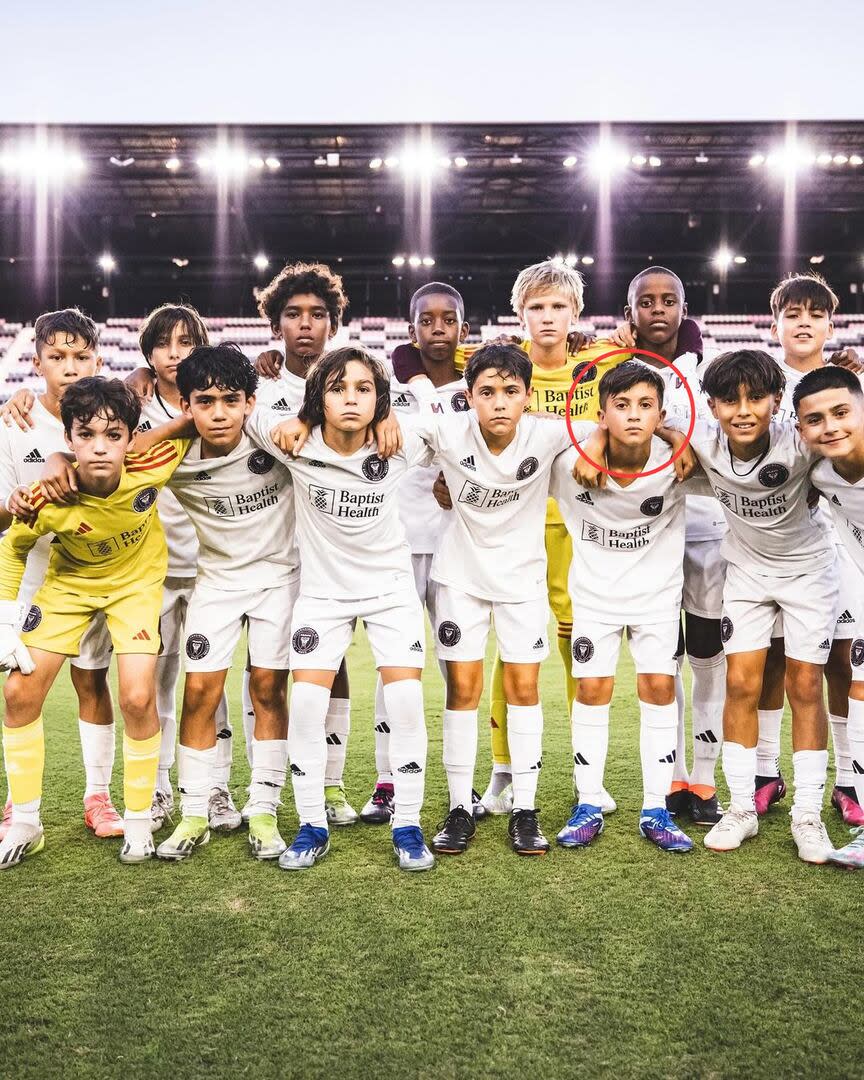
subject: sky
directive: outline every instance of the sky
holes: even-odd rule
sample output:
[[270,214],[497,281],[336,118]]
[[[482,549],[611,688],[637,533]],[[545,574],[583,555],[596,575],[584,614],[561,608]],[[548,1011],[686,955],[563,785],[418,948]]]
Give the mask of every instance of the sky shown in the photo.
[[864,3],[859,0],[723,0],[719,4],[696,0],[436,0],[425,4],[416,0],[319,0],[307,6],[300,0],[3,0],[0,6],[0,123],[257,123],[292,124],[458,122],[722,121],[864,119],[864,80],[855,54],[864,38]]

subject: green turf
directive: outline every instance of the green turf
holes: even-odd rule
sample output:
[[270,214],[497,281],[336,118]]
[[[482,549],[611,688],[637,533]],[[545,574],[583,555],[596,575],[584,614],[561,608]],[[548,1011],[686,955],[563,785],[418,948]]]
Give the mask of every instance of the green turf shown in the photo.
[[[521,861],[507,848],[505,820],[485,821],[466,856],[440,860],[432,873],[408,876],[396,870],[386,829],[358,825],[336,833],[329,857],[308,873],[287,874],[247,856],[245,834],[218,837],[186,864],[119,865],[119,841],[97,841],[85,833],[79,810],[82,769],[67,674],[46,708],[48,743],[44,811],[48,842],[44,853],[0,878],[0,1073],[5,1077],[381,1077],[860,1077],[860,987],[863,877],[799,863],[790,840],[786,806],[772,810],[757,839],[729,856],[710,855],[700,844],[689,856],[666,856],[638,837],[636,827],[641,791],[632,668],[624,660],[613,718],[607,782],[620,807],[592,849]],[[557,655],[543,669],[546,733],[540,803],[547,834],[554,835],[569,813],[571,760]],[[359,641],[349,656],[354,699],[346,791],[357,808],[368,797],[374,769],[371,711],[373,671],[366,643]],[[426,677],[430,775],[424,821],[428,836],[446,808],[441,756],[441,683],[432,663]],[[249,776],[238,732],[233,787],[240,794]],[[483,735],[477,782],[485,780],[490,756]],[[827,813],[832,840],[841,843],[845,830]],[[280,817],[288,835],[295,823],[290,804]],[[239,677],[232,677],[232,706],[238,705]]]

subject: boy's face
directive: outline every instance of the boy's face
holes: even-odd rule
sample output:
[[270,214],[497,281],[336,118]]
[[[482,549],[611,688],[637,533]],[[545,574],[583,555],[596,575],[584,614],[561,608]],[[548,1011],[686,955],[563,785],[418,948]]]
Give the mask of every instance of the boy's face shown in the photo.
[[331,327],[329,312],[323,300],[315,294],[297,294],[288,298],[282,309],[278,327],[274,328],[274,333],[282,338],[288,356],[310,363],[324,352],[328,341],[336,332]]
[[779,341],[787,358],[805,360],[822,351],[826,342],[833,337],[834,329],[830,314],[827,310],[816,308],[803,303],[786,306],[772,325],[771,330],[773,338]]
[[98,414],[85,422],[74,418],[70,434],[65,435],[66,443],[78,462],[81,475],[97,481],[107,480],[120,475],[130,440],[130,433],[125,423],[117,419]]
[[721,398],[709,398],[708,402],[714,416],[718,421],[722,430],[731,441],[743,447],[751,445],[763,437],[768,431],[773,417],[779,409],[781,399],[780,395],[764,394],[741,384],[737,394],[725,399]]
[[179,363],[189,355],[196,344],[185,323],[181,320],[174,324],[168,335],[158,340],[152,351],[149,361],[158,378],[172,385],[176,385],[176,373]]
[[469,324],[463,321],[453,296],[442,294],[425,294],[417,302],[414,321],[409,327],[409,334],[412,342],[417,345],[423,355],[435,361],[453,360],[457,345],[465,340],[469,330]]
[[96,348],[87,345],[81,337],[70,338],[63,332],[58,332],[52,342],[38,346],[34,359],[34,369],[45,381],[47,391],[58,399],[62,398],[66,388],[82,378],[94,376],[101,370],[102,360]]
[[632,387],[608,396],[599,415],[599,425],[608,431],[610,439],[629,447],[637,447],[648,443],[662,421],[665,415],[659,404],[656,388],[646,383],[638,383]]
[[531,341],[544,347],[553,348],[564,343],[573,325],[578,318],[578,312],[574,311],[569,299],[566,295],[556,290],[549,290],[531,295],[526,301],[521,314],[524,326]]
[[342,432],[355,432],[367,428],[373,421],[377,399],[375,383],[372,373],[365,365],[354,359],[346,364],[345,370],[341,378],[330,380],[325,389],[324,396],[324,417],[327,424]]
[[247,397],[243,390],[221,388],[215,385],[203,390],[193,390],[188,401],[184,399],[182,403],[185,415],[193,421],[200,436],[206,443],[219,448],[231,447],[238,442],[242,434],[243,423],[254,407],[255,397]]
[[650,348],[665,345],[678,333],[682,320],[687,316],[687,307],[677,281],[668,274],[657,273],[645,276],[639,282],[631,303],[625,309],[625,315],[635,328],[639,343]]
[[471,390],[465,392],[470,406],[475,409],[482,433],[498,438],[505,437],[513,433],[530,400],[530,386],[526,387],[520,378],[488,368],[478,374]]
[[864,445],[864,398],[844,388],[830,388],[800,399],[798,413],[798,429],[802,437],[811,449],[827,458],[843,458]]

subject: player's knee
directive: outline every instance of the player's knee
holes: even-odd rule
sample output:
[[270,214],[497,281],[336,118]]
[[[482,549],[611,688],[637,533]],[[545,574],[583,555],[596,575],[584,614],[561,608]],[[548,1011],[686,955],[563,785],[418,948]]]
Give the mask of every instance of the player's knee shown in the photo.
[[125,720],[146,720],[155,709],[155,687],[146,683],[132,686],[121,686],[119,697],[120,708]]
[[804,703],[820,701],[822,696],[822,687],[823,669],[819,665],[792,660],[787,661],[786,681],[787,693],[798,702]]
[[34,698],[33,687],[29,685],[27,677],[23,676],[18,672],[13,671],[6,680],[3,690],[4,698],[7,714],[26,709],[33,703]]
[[472,710],[478,707],[482,691],[482,669],[479,681],[474,675],[463,673],[456,675],[448,672],[447,687],[447,708],[453,710]]
[[286,707],[287,699],[287,672],[262,669],[253,669],[250,677],[249,690],[253,705],[258,710],[264,709],[270,711],[282,707]]
[[536,677],[518,675],[508,679],[505,671],[505,696],[509,704],[520,706],[532,706],[538,703],[539,697]]
[[71,680],[81,704],[89,703],[94,704],[110,693],[108,677],[108,669],[95,669],[91,670],[76,668],[73,664],[70,668]]
[[762,673],[748,665],[735,662],[734,658],[730,657],[727,664],[726,693],[727,698],[739,701],[758,701],[762,688]]
[[673,676],[658,674],[638,674],[637,679],[637,687],[639,699],[647,704],[662,706],[671,704],[675,699],[675,685]]
[[611,700],[613,679],[605,678],[583,678],[579,680],[578,693],[578,699],[581,704],[594,706],[608,704]]

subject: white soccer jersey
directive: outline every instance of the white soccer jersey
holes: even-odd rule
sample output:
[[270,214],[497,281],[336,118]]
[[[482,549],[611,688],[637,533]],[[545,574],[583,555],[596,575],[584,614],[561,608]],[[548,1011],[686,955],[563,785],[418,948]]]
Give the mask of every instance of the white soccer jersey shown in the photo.
[[[558,456],[552,469],[550,493],[556,499],[572,540],[573,554],[567,586],[575,609],[590,612],[591,620],[616,625],[633,625],[677,619],[681,604],[685,531],[685,496],[688,485],[678,483],[671,467],[653,475],[639,477],[623,487],[610,475],[604,489],[582,489],[571,476],[578,457],[575,447]],[[655,436],[645,470],[650,470],[669,460],[671,448]]]
[[[400,515],[412,554],[433,554],[437,548],[449,514],[438,505],[431,491],[439,471],[438,465],[434,463],[430,466],[416,466],[408,471],[399,494]],[[469,408],[465,394],[466,384],[463,378],[434,389],[434,399],[423,403],[435,413],[466,412]],[[417,415],[421,406],[411,386],[393,380],[391,384],[391,407],[398,420]]]
[[281,420],[295,418],[304,400],[306,382],[283,367],[277,379],[268,379],[260,375],[256,392],[256,407],[269,410]]
[[852,558],[858,570],[864,573],[864,479],[852,484],[848,482],[836,472],[831,461],[824,458],[817,463],[811,475],[811,482],[824,496],[831,511],[832,518],[848,555]]
[[192,521],[199,540],[198,581],[225,590],[267,588],[291,582],[298,574],[298,557],[295,539],[294,494],[290,475],[281,462],[260,448],[245,433],[236,448],[224,457],[201,458],[201,439],[195,439],[169,482],[180,504]]
[[403,449],[388,459],[381,459],[372,447],[364,447],[349,456],[342,456],[325,444],[320,428],[313,429],[298,458],[285,455],[273,442],[269,434],[279,419],[257,409],[247,422],[247,431],[264,452],[274,455],[287,465],[293,478],[296,494],[297,541],[300,553],[301,595],[327,599],[351,600],[369,598],[413,586],[411,555],[399,515],[398,490],[408,469],[417,464],[429,464],[432,455],[427,446],[405,425],[403,429]]

